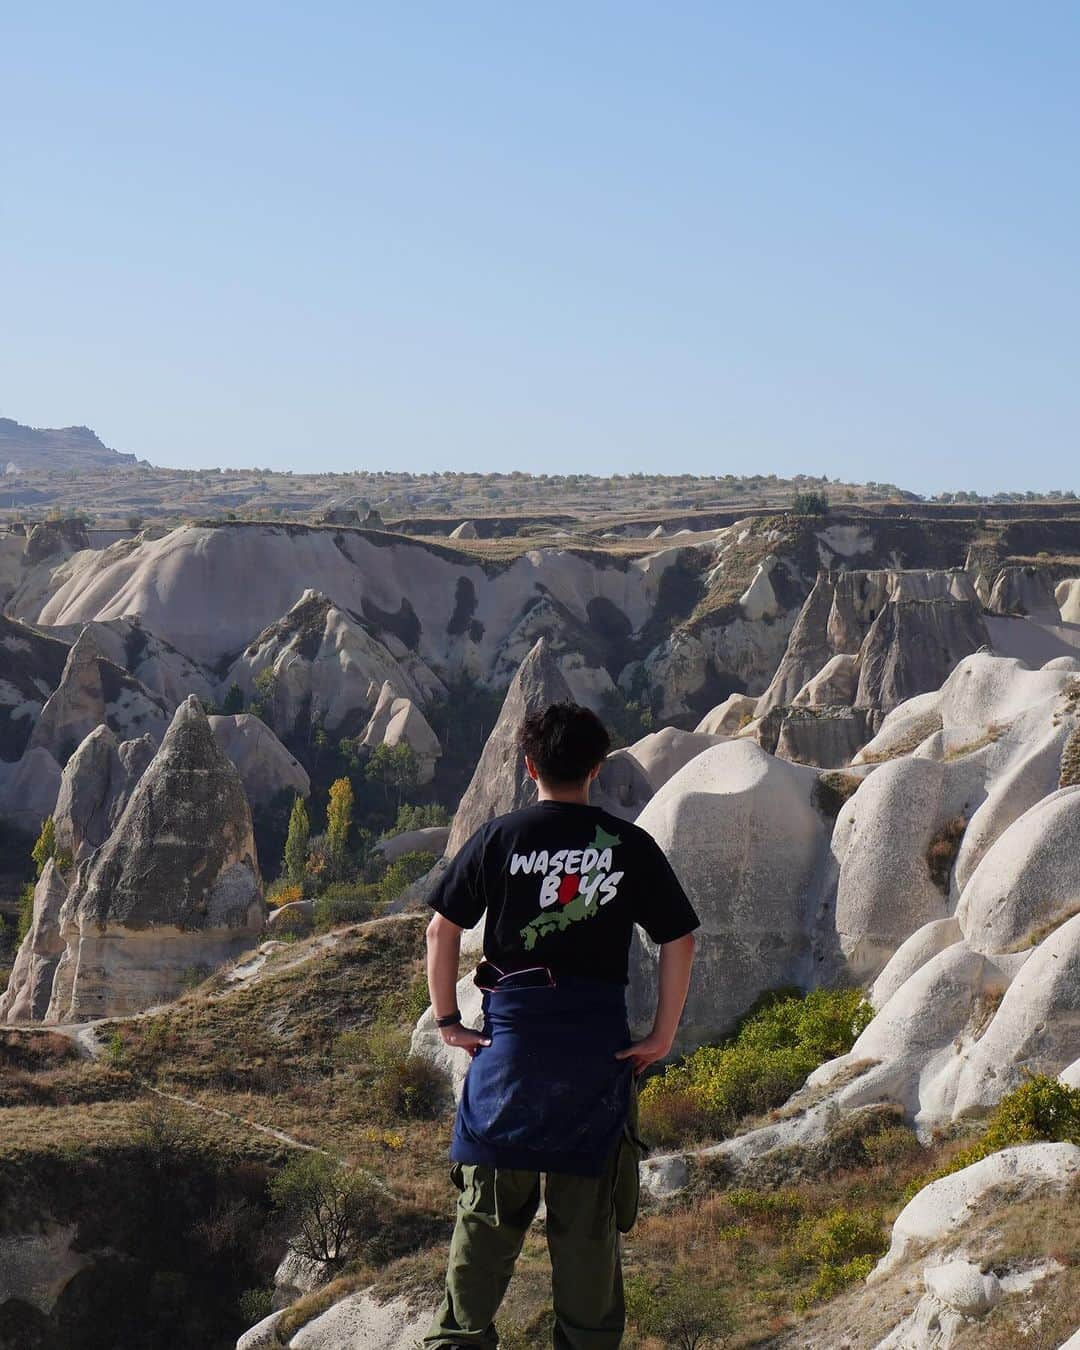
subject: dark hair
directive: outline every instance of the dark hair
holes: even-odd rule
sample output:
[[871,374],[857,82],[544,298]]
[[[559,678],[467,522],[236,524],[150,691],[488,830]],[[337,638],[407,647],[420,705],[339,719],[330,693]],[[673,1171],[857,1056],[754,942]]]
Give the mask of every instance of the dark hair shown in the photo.
[[600,718],[589,709],[572,702],[553,703],[543,711],[526,716],[518,730],[518,743],[521,751],[531,759],[541,779],[554,786],[567,786],[583,782],[606,757],[610,748],[610,738]]

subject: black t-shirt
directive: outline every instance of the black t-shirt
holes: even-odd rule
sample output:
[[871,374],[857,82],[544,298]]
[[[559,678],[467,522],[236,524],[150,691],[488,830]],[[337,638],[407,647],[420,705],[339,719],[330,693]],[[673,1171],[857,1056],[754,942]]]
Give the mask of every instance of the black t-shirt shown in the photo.
[[625,984],[628,978],[628,957],[633,927],[638,923],[656,944],[677,940],[697,928],[700,921],[660,847],[645,831],[594,806],[545,801],[497,818],[480,828],[455,856],[428,904],[458,926],[471,929],[486,911],[484,956],[505,972],[545,964],[555,973]]

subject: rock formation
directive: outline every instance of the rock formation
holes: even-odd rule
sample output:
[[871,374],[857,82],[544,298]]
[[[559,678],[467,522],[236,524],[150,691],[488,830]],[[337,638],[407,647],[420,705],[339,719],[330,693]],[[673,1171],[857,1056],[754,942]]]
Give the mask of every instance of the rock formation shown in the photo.
[[27,746],[43,705],[60,682],[69,655],[66,644],[42,633],[28,625],[0,616],[0,759],[11,762],[20,758]]
[[276,734],[288,738],[316,722],[337,736],[358,734],[374,710],[380,690],[386,685],[418,706],[446,692],[436,676],[392,635],[380,642],[360,617],[339,607],[323,595],[308,590],[284,617],[261,632],[231,667],[222,686],[236,684],[250,700],[257,698]]
[[112,832],[138,780],[153,758],[157,747],[149,735],[122,742],[108,725],[100,724],[85,738],[65,765],[54,811],[56,839],[59,848],[68,851],[77,863],[101,846]]
[[101,847],[80,865],[61,914],[60,927],[65,949],[56,970],[46,1021],[62,1022],[136,1011],[177,995],[186,970],[211,969],[250,946],[264,926],[264,910],[248,805],[238,771],[220,748],[197,701],[191,697],[177,711],[158,752],[140,778],[112,833]]
[[988,598],[987,609],[996,614],[1015,614],[1057,624],[1061,616],[1050,575],[1045,569],[1035,565],[1013,565],[1000,568]]
[[418,769],[418,783],[422,785],[430,782],[434,777],[437,760],[443,755],[439,740],[420,710],[411,698],[399,696],[393,683],[388,680],[383,684],[360,743],[370,751],[381,745],[394,746],[407,745],[414,752]]
[[239,772],[249,804],[255,809],[268,806],[283,792],[307,797],[310,791],[310,778],[303,766],[285,747],[259,717],[245,714],[211,716],[209,722],[219,746],[234,764]]
[[34,889],[31,926],[21,944],[4,993],[0,995],[0,1022],[41,1021],[45,1016],[51,995],[55,971],[65,946],[60,934],[60,912],[68,892],[67,883],[53,859],[49,858]]
[[446,849],[446,857],[453,857],[477,828],[495,816],[525,806],[535,800],[536,786],[528,776],[517,743],[518,728],[526,715],[542,710],[552,703],[572,699],[571,691],[545,640],[540,639],[522,663],[505,697],[499,717],[486,743],[472,778],[455,815]]
[[1059,608],[1061,621],[1065,623],[1080,625],[1080,578],[1072,578],[1059,583],[1055,591],[1055,599]]
[[629,747],[626,752],[634,758],[643,770],[653,790],[657,790],[677,772],[698,755],[721,741],[722,737],[699,732],[685,732],[673,727],[665,727],[658,731],[650,733]]
[[471,521],[467,520],[462,522],[450,531],[449,538],[454,539],[475,539],[479,536],[475,524]]
[[124,670],[104,657],[89,630],[84,630],[71,648],[58,686],[43,706],[29,743],[30,748],[46,748],[56,761],[63,763],[92,730],[105,722],[124,739],[148,733],[158,743],[169,721],[169,709],[161,698],[152,694]]
[[[668,855],[701,919],[694,981],[679,1034],[681,1045],[693,1045],[725,1035],[760,993],[802,979],[809,952],[809,923],[818,871],[828,843],[825,822],[812,800],[816,773],[774,758],[747,739],[718,744],[692,759],[660,789],[638,820]],[[632,982],[631,1011],[638,1024],[651,1018],[653,993],[652,961],[640,950]]]

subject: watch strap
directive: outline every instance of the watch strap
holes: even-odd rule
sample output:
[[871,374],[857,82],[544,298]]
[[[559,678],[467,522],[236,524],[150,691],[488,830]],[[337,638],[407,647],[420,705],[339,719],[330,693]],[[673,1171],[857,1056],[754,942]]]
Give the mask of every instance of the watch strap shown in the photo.
[[435,1021],[436,1027],[441,1029],[455,1025],[462,1022],[462,1013],[456,1009],[453,1013],[440,1017],[436,1017]]

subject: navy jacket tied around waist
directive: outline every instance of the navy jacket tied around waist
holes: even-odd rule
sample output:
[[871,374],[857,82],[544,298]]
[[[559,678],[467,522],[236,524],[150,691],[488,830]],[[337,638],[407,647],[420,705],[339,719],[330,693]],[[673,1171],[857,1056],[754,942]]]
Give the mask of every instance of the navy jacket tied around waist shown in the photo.
[[615,1059],[616,1052],[630,1045],[624,986],[597,981],[564,979],[550,987],[500,990],[483,995],[484,1029],[492,1044],[479,1050],[469,1066],[455,1122],[450,1158],[461,1163],[591,1176],[600,1174],[623,1129],[631,1099],[632,1061]]

